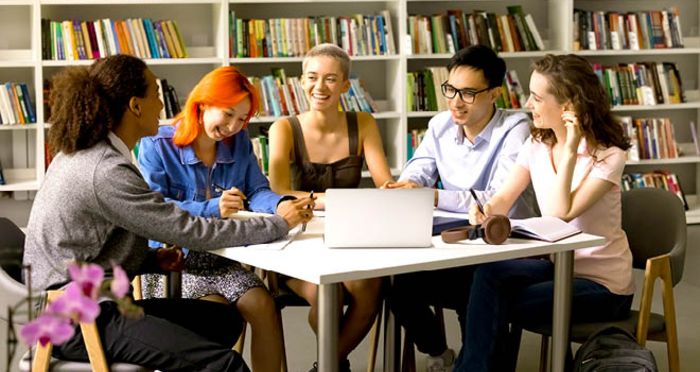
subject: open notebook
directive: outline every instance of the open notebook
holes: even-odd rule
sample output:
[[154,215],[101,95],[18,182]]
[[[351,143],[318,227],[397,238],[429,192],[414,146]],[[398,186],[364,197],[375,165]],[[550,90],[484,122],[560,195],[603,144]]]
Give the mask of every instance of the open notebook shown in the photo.
[[571,236],[580,233],[580,230],[558,218],[549,216],[537,217],[526,219],[510,219],[512,232],[515,236],[520,235],[527,237],[550,242],[554,242]]

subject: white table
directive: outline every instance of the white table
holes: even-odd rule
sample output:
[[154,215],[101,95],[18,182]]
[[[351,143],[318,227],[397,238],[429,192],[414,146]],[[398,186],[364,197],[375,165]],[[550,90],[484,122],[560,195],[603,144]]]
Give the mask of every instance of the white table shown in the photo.
[[[466,241],[448,245],[442,242],[439,236],[433,237],[433,248],[357,249],[327,249],[323,243],[324,218],[314,218],[308,225],[306,232],[299,235],[284,250],[258,250],[241,247],[220,249],[212,253],[247,264],[314,283],[319,285],[318,364],[320,372],[338,372],[338,336],[339,330],[338,307],[339,283],[344,281],[380,277],[419,271],[441,269],[553,253],[555,258],[554,298],[553,315],[552,372],[563,372],[569,337],[569,327],[572,290],[573,250],[597,246],[604,244],[604,238],[586,234],[580,234],[555,243],[530,240],[510,239],[500,246],[486,245],[482,240]],[[398,354],[396,348],[397,329],[390,311],[386,311],[384,372],[393,372],[398,368]]]

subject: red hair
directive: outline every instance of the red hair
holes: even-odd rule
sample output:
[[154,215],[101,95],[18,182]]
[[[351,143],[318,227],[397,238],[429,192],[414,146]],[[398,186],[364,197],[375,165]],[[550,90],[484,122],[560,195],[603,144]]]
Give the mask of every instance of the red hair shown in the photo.
[[244,128],[246,128],[252,116],[258,113],[260,100],[258,92],[245,75],[233,66],[226,66],[218,68],[204,76],[191,92],[186,102],[184,110],[174,118],[173,125],[180,124],[173,138],[174,144],[181,147],[192,144],[203,129],[199,121],[201,105],[205,105],[226,108],[235,106],[248,96],[251,102],[250,109],[245,120]]

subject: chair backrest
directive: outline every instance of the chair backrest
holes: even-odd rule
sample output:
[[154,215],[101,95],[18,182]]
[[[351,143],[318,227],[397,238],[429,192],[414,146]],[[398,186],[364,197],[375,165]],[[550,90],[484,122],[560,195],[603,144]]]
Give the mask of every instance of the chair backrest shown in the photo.
[[[13,306],[27,298],[27,289],[21,280],[21,268],[25,237],[23,232],[9,219],[0,217],[0,315],[0,319],[4,320],[8,320],[8,306]],[[27,321],[27,305],[26,301],[17,311],[13,320],[17,323],[22,324]],[[43,293],[40,291],[33,293],[34,301],[41,301]]]
[[13,222],[6,218],[0,216],[0,265],[5,272],[17,281],[21,283],[21,271],[22,257],[24,248],[25,234]]
[[687,230],[685,212],[682,202],[675,194],[665,190],[653,188],[633,189],[622,193],[622,226],[627,236],[633,256],[633,268],[645,269],[647,259],[665,254],[670,256],[674,287],[681,280],[683,272],[687,239]]

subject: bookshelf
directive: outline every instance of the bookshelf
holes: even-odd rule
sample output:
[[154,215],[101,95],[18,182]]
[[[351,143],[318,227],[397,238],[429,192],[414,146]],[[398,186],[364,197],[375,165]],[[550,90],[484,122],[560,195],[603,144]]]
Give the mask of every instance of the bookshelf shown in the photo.
[[[675,125],[677,139],[683,149],[692,150],[692,143],[688,122],[700,123],[700,93],[697,86],[700,73],[700,6],[696,0],[676,0],[666,3],[649,0],[403,0],[55,0],[0,0],[0,83],[7,81],[27,83],[37,116],[37,124],[0,126],[0,155],[7,184],[0,186],[0,191],[14,191],[14,199],[0,198],[0,210],[7,210],[3,203],[31,198],[44,180],[44,143],[48,129],[42,103],[42,83],[67,66],[88,65],[93,61],[42,61],[40,19],[64,20],[71,19],[90,20],[108,18],[115,20],[134,18],[170,19],[178,22],[190,59],[147,59],[147,63],[156,75],[167,79],[175,88],[181,101],[185,100],[189,91],[204,74],[219,66],[234,65],[250,76],[270,75],[270,67],[284,67],[288,76],[300,76],[302,57],[272,58],[228,58],[228,12],[235,11],[237,18],[294,18],[310,16],[346,16],[352,14],[375,14],[385,9],[390,12],[396,55],[351,56],[353,72],[360,77],[381,110],[375,116],[382,136],[392,174],[398,176],[407,158],[406,133],[412,129],[426,128],[429,120],[437,112],[408,112],[405,97],[407,91],[406,74],[434,66],[445,66],[451,54],[411,54],[405,40],[408,15],[432,15],[456,9],[466,12],[477,10],[505,14],[508,5],[520,5],[526,14],[531,14],[544,41],[545,51],[500,52],[510,70],[516,70],[527,95],[531,61],[547,54],[577,53],[592,62],[607,63],[658,62],[669,61],[679,64],[687,99],[687,103],[650,106],[620,106],[613,109],[623,115],[669,117]],[[680,12],[685,49],[673,49],[573,51],[573,10],[630,11],[653,10],[677,5]],[[700,207],[695,196],[700,190],[700,157],[687,151],[685,156],[676,159],[648,160],[629,163],[627,171],[633,172],[667,168],[678,174],[692,208],[688,213],[688,223],[700,224]],[[274,122],[275,117],[263,116],[254,119],[250,125],[251,134]],[[527,112],[524,108],[512,111]]]

